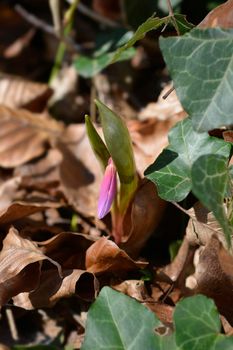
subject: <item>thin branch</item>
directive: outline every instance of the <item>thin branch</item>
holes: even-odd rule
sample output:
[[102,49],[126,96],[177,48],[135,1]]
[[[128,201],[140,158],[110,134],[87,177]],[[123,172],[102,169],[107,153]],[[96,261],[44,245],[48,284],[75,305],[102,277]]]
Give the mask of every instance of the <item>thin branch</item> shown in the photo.
[[169,0],[167,0],[167,4],[169,12],[169,15],[172,17],[174,26],[176,30],[178,36],[179,34],[180,36],[180,32],[176,22],[173,10],[171,3],[171,1]]
[[11,308],[7,308],[6,311],[6,316],[10,331],[11,335],[13,340],[18,341],[19,339],[18,331],[17,328],[14,317],[13,312]]
[[[86,6],[81,3],[80,3],[77,9],[79,12],[85,15],[93,20],[97,22],[105,25],[109,27],[115,28],[120,27],[120,24],[95,12]],[[66,0],[69,4],[73,3],[73,0]]]
[[59,40],[66,44],[67,48],[70,51],[74,53],[79,52],[83,52],[84,50],[81,46],[73,42],[73,40],[67,37],[58,35],[58,34],[54,29],[54,27],[30,13],[20,5],[18,3],[15,7],[15,10],[28,22],[35,27],[40,29],[49,34],[54,36]]
[[166,99],[175,89],[174,85],[173,87],[172,87],[161,97],[164,99]]

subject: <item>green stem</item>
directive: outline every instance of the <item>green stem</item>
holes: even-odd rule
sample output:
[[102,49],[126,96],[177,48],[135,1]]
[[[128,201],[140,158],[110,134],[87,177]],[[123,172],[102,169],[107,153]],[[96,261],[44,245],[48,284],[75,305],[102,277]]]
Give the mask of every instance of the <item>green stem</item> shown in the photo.
[[[62,66],[62,64],[66,50],[66,45],[64,42],[60,42],[57,51],[55,58],[55,61],[50,74],[49,80],[49,84],[50,86],[53,80],[58,74]],[[64,16],[65,27],[64,29],[63,36],[66,37],[70,34],[71,31],[73,26],[74,18],[75,11],[80,1],[81,0],[74,0],[67,11],[66,12]]]

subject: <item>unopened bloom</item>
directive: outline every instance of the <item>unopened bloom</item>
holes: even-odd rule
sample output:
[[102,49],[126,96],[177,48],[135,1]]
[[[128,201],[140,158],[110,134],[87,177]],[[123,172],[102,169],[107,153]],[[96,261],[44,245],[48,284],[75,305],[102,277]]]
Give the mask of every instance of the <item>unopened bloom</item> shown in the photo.
[[109,212],[112,204],[117,192],[117,175],[116,168],[113,162],[112,158],[109,158],[107,167],[106,167],[103,179],[101,184],[98,205],[98,218],[101,219]]

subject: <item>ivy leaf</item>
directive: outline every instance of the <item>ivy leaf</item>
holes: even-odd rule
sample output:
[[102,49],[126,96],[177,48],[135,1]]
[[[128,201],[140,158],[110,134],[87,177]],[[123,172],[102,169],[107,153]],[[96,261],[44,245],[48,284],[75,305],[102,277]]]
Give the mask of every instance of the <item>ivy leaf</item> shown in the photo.
[[176,124],[169,133],[169,145],[159,156],[152,165],[147,168],[145,172],[145,176],[155,183],[156,183],[160,197],[168,201],[180,201],[184,199],[192,189],[191,174],[192,165],[199,156],[212,153],[221,155],[225,157],[229,156],[231,146],[230,143],[224,141],[210,136],[206,133],[197,133],[193,128],[190,118],[186,118],[186,119]]
[[174,318],[176,334],[176,343],[183,350],[194,350],[207,349],[211,350],[224,349],[231,349],[233,345],[233,338],[224,336],[220,334],[221,324],[217,309],[213,301],[202,295],[195,295],[197,296],[190,297],[183,300],[178,303],[174,313]]
[[134,299],[131,298],[108,287],[103,287],[96,301],[92,305],[88,313],[85,338],[81,350],[102,350],[106,349],[129,350],[139,350],[143,349],[160,350],[207,350],[228,350],[232,349],[233,343],[233,337],[231,337],[220,334],[221,324],[219,315],[216,306],[212,300],[202,295],[198,295],[184,299],[178,302],[174,314],[175,331],[170,335],[159,335],[158,329],[165,326],[157,319],[156,315]]
[[101,291],[96,301],[91,307],[88,314],[85,340],[80,350],[94,350],[108,349],[127,350],[131,349],[135,350],[150,349],[156,349],[156,339],[154,331],[154,328],[159,326],[161,323],[152,312],[136,301],[108,287],[104,287]]
[[192,179],[192,188],[194,193],[201,202],[211,211],[212,211],[216,218],[219,222],[225,234],[226,239],[229,245],[231,241],[231,236],[233,232],[232,228],[230,228],[230,224],[228,221],[224,207],[224,199],[229,189],[230,185],[230,177],[227,165],[228,159],[222,156],[214,154],[210,154],[208,155],[204,155],[200,157],[194,162],[191,173]]
[[211,130],[220,126],[232,124],[233,118],[233,101],[232,97],[233,85],[233,29],[210,28],[205,30],[195,29],[183,36],[166,38],[160,38],[160,46],[169,71],[173,80],[179,98],[184,108],[191,118],[195,129],[199,132]]

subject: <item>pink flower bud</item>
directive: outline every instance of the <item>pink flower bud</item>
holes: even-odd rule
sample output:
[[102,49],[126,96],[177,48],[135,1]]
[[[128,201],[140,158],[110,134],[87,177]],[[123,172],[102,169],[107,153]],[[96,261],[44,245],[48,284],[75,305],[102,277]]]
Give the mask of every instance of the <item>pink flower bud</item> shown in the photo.
[[117,192],[117,181],[116,168],[112,160],[113,159],[109,157],[108,164],[105,170],[104,177],[101,184],[98,205],[98,218],[101,219],[109,212],[113,201]]

